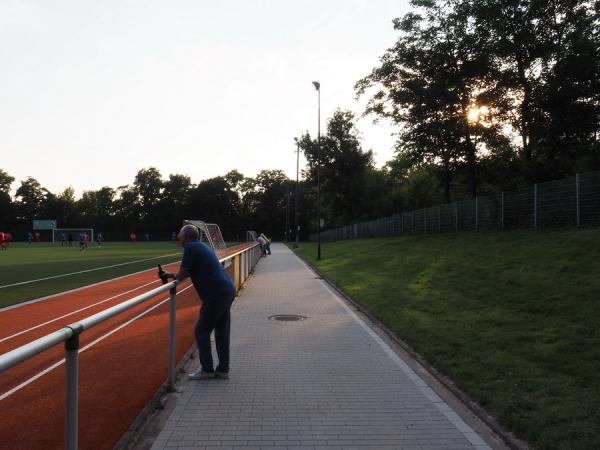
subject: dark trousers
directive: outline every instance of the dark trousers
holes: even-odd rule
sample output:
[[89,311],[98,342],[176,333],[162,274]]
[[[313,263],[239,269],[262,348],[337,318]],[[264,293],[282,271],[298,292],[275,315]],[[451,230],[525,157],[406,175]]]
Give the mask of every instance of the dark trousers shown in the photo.
[[224,373],[229,372],[230,321],[230,310],[233,299],[233,295],[230,299],[203,301],[198,320],[194,330],[197,342],[201,367],[204,372],[213,372],[214,370],[210,337],[214,329],[217,354],[219,362],[216,370]]

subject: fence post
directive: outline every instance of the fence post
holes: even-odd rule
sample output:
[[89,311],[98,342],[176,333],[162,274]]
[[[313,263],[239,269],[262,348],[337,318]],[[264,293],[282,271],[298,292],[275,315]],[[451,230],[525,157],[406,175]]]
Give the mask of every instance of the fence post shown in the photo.
[[576,184],[576,225],[579,226],[581,221],[580,217],[580,177],[579,173],[577,173],[575,178]]
[[478,231],[479,227],[479,220],[478,213],[479,207],[478,196],[476,196],[475,201],[475,230]]
[[83,330],[71,328],[75,334],[65,342],[65,363],[66,379],[65,404],[66,408],[65,415],[65,429],[64,433],[65,439],[65,450],[76,450],[78,447],[78,364],[79,342],[79,333]]
[[169,292],[170,293],[169,302],[169,339],[168,362],[168,374],[167,387],[168,391],[174,391],[175,377],[176,341],[176,287],[172,287]]
[[537,207],[538,191],[538,187],[537,183],[535,184],[534,185],[534,228],[537,228],[537,224],[538,220],[537,215]]
[[504,191],[502,191],[501,194],[501,229],[504,229]]
[[458,202],[455,202],[455,229],[458,230],[458,226],[459,222],[458,217]]

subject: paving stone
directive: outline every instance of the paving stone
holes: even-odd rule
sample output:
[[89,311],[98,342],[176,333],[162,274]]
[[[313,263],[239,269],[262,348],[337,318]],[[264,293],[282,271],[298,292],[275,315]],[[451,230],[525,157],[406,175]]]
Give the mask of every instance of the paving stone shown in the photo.
[[[485,450],[489,448],[481,438],[395,353],[321,280],[284,245],[272,244],[273,253],[260,261],[232,308],[231,379],[192,381],[187,383],[169,420],[152,447],[156,450],[172,447],[189,448],[278,449],[420,449],[452,448]],[[295,314],[305,316],[305,320],[294,322],[278,322],[267,318],[268,316]]]

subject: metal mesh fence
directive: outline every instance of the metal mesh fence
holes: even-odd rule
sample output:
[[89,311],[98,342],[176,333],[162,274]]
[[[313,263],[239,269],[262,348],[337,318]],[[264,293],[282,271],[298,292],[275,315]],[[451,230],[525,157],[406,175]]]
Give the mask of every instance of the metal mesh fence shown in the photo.
[[[340,240],[358,238],[400,236],[404,235],[461,231],[489,231],[505,229],[546,228],[581,225],[600,225],[600,170],[581,174],[568,178],[541,183],[522,189],[500,193],[414,211],[406,211],[392,216],[345,226],[321,232],[321,240]],[[311,234],[311,240],[316,240],[316,234]]]

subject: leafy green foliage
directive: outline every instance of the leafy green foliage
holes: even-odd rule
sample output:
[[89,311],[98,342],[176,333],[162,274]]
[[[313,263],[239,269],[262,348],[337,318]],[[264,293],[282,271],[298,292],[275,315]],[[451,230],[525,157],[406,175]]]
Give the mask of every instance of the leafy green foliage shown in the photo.
[[[417,168],[426,167],[438,177],[446,203],[466,192],[475,197],[481,184],[488,185],[496,178],[521,182],[542,181],[600,167],[598,156],[598,136],[600,129],[600,9],[597,1],[575,0],[542,1],[488,0],[429,0],[411,2],[414,10],[393,22],[399,34],[396,44],[380,57],[381,64],[356,84],[357,94],[369,97],[366,113],[390,119],[399,126],[397,157]],[[512,153],[507,165],[507,149]]]
[[382,239],[356,240],[327,243],[322,248],[322,261],[316,261],[316,244],[303,243],[298,252],[373,314],[509,428],[537,449],[582,449],[600,448],[600,380],[597,375],[600,370],[600,277],[600,229],[540,233],[522,232],[449,234]]

